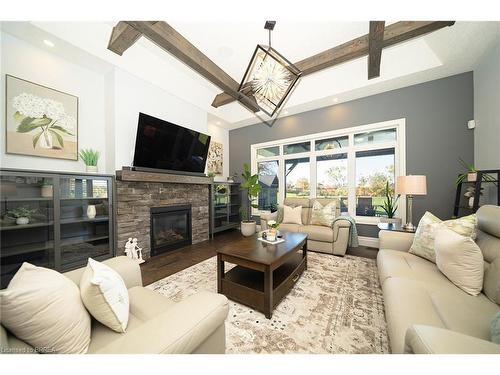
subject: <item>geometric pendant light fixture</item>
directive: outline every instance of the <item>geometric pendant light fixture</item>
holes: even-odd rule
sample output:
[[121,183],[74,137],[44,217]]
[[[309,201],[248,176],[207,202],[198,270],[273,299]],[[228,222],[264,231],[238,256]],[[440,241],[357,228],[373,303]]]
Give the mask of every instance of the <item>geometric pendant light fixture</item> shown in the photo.
[[269,45],[257,45],[243,78],[240,84],[239,91],[250,91],[253,95],[259,108],[269,116],[273,117],[281,106],[300,77],[301,71],[297,68],[281,54],[271,47],[271,33],[277,21],[266,21],[264,29],[269,30]]

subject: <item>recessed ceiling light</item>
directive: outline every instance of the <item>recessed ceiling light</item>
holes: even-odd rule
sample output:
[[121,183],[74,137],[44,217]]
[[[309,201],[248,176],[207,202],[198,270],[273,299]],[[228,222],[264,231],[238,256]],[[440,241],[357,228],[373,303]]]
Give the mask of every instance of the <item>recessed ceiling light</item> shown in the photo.
[[335,103],[339,102],[338,101],[338,97],[337,99],[336,97],[331,100]]
[[282,113],[284,113],[284,115],[288,115],[288,111],[286,110]]
[[217,125],[221,125],[221,122],[219,121],[216,122]]
[[54,47],[55,46],[53,42],[49,40],[43,40],[43,43],[48,46],[50,47]]

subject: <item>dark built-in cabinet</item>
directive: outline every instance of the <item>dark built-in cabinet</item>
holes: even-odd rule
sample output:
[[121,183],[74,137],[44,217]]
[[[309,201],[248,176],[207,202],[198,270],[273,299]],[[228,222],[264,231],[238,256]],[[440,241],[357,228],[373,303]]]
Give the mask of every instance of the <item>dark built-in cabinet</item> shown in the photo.
[[[110,175],[59,173],[0,169],[0,246],[1,288],[5,288],[22,263],[26,262],[64,272],[84,266],[89,257],[100,260],[112,257],[115,253],[113,201],[114,177]],[[28,216],[28,223],[26,218],[19,219],[15,216]]]
[[232,183],[216,182],[210,185],[210,231],[211,235],[226,230],[239,227],[240,221],[240,210],[241,204],[240,187],[240,183]]

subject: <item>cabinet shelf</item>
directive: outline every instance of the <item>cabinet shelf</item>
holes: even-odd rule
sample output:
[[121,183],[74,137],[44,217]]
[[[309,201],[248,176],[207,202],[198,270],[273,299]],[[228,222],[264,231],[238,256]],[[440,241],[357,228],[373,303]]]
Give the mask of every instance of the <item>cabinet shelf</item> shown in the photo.
[[20,198],[16,198],[2,197],[0,200],[4,202],[20,202],[39,201],[52,201],[53,199],[52,197],[48,198],[40,197],[34,197],[30,198],[24,197]]
[[54,247],[54,241],[49,241],[45,243],[35,243],[19,245],[18,246],[2,247],[0,254],[1,258],[4,258],[12,256],[25,254],[48,250]]
[[110,217],[106,216],[97,216],[94,218],[83,217],[75,218],[61,219],[60,222],[62,224],[71,224],[75,223],[92,222],[99,222],[108,221]]
[[63,197],[65,198],[61,198],[61,201],[75,201],[84,200],[82,201],[91,200],[107,200],[110,198],[106,197],[79,197],[75,198],[67,197]]
[[18,230],[23,229],[27,229],[39,227],[51,226],[55,223],[52,221],[48,221],[50,222],[36,223],[31,223],[23,225],[19,225],[17,224],[6,226],[2,226],[0,227],[0,231]]

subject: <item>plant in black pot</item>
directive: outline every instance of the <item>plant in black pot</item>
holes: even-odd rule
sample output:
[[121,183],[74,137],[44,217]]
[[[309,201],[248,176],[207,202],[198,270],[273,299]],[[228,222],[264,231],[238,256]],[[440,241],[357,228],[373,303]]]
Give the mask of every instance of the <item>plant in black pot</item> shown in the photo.
[[257,208],[258,206],[255,202],[257,198],[258,194],[261,190],[261,186],[259,185],[258,178],[257,174],[252,175],[250,169],[249,165],[245,163],[244,166],[242,175],[243,181],[241,184],[241,186],[245,191],[246,198],[244,204],[241,209],[240,212],[242,220],[241,223],[241,233],[245,236],[250,236],[256,233],[256,224],[255,220],[252,220],[251,211],[252,213],[252,208]]
[[389,182],[386,182],[385,191],[385,198],[383,203],[381,207],[385,213],[387,217],[381,217],[380,220],[382,222],[396,224],[401,224],[401,218],[395,218],[394,216],[397,210],[398,206],[399,195],[394,198],[390,189]]

